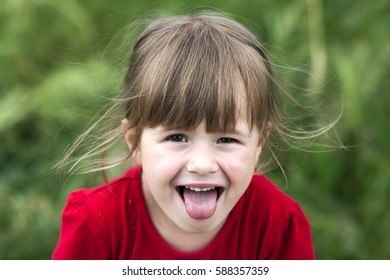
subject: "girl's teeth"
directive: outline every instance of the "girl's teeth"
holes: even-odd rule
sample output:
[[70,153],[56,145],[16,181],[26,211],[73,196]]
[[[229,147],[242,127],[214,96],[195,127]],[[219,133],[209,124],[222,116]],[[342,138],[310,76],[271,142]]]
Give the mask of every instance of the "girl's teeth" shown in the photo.
[[214,189],[216,187],[201,188],[189,186],[185,186],[186,188],[196,192],[207,191]]

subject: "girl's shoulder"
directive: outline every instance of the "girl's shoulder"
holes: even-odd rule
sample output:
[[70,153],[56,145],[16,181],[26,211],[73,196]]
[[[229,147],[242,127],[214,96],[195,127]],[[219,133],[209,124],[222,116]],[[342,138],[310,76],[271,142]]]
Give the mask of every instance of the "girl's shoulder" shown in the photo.
[[[85,188],[74,191],[69,194],[62,216],[61,230],[60,239],[54,252],[52,257],[55,259],[109,259],[116,258],[118,255],[116,248],[122,248],[118,244],[123,244],[123,240],[129,240],[133,236],[128,232],[127,228],[136,222],[137,212],[137,207],[132,207],[131,202],[136,202],[142,192],[140,185],[140,168],[133,168],[120,177],[106,184],[91,188]],[[135,211],[129,211],[130,208]]]
[[76,190],[72,191],[69,195],[68,201],[70,200],[74,200],[80,203],[96,203],[103,202],[120,197],[126,193],[130,191],[135,191],[138,185],[140,187],[140,179],[141,167],[137,166],[127,171],[121,176],[110,181],[97,186],[89,188],[83,188]]
[[248,238],[255,233],[260,237],[260,258],[269,259],[310,259],[314,258],[314,253],[312,244],[310,224],[300,205],[290,196],[264,176],[258,175],[254,175],[248,188],[242,199],[240,212],[245,214],[246,225],[241,229]]
[[122,216],[121,213],[126,212],[130,203],[133,203],[138,200],[142,194],[140,179],[141,167],[134,167],[126,172],[121,176],[109,182],[109,184],[103,184],[95,187],[78,189],[70,193],[68,197],[64,211],[64,213],[74,213],[78,212],[90,216],[95,220],[97,224],[104,223],[113,218]]
[[242,198],[240,211],[247,213],[248,218],[254,221],[262,221],[258,223],[264,228],[273,228],[279,230],[295,224],[299,227],[309,228],[309,222],[302,208],[296,200],[287,194],[274,183],[264,176],[255,174],[247,190]]
[[254,200],[263,202],[261,203],[268,208],[271,206],[275,206],[280,208],[285,211],[290,211],[294,212],[297,211],[301,212],[301,208],[297,202],[291,197],[265,176],[258,174],[254,174],[254,175],[248,188],[250,195]]

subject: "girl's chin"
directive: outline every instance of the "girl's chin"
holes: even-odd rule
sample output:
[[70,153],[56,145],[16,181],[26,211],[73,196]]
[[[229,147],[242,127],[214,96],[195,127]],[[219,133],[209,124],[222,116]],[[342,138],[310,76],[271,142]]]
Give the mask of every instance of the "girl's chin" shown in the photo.
[[195,219],[190,216],[184,209],[183,212],[182,218],[181,220],[177,222],[182,226],[178,226],[183,230],[187,232],[196,234],[210,232],[221,228],[226,218],[220,217],[218,214],[218,210],[216,210],[214,214],[209,218],[205,219]]

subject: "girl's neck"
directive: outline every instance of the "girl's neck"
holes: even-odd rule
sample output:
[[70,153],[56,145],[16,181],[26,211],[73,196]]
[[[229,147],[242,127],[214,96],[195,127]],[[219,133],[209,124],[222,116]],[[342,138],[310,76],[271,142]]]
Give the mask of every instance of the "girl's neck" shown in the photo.
[[155,228],[160,235],[164,240],[168,244],[175,249],[182,252],[194,252],[199,250],[203,248],[209,244],[215,237],[219,232],[224,225],[225,221],[215,228],[209,231],[198,233],[193,233],[185,231],[180,228],[165,215],[153,198],[147,191],[143,190],[146,206],[151,220]]
[[161,236],[170,246],[179,251],[184,252],[194,252],[199,250],[203,248],[209,244],[214,238],[218,233],[222,226],[207,232],[197,233],[191,233],[185,232],[179,229],[166,217],[163,219],[168,219],[162,223],[162,217],[157,217],[158,223],[151,217],[154,224],[157,230]]

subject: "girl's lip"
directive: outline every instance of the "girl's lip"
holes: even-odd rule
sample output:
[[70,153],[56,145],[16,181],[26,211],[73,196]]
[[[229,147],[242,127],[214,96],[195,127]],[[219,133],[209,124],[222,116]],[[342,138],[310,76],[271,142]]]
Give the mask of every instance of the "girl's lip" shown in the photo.
[[225,187],[221,184],[215,183],[186,183],[184,184],[180,184],[177,186],[197,187],[195,188],[205,188],[216,187],[223,188]]
[[207,189],[205,188],[215,187],[215,188],[217,192],[217,201],[223,192],[224,192],[225,188],[225,187],[219,185],[211,184],[187,184],[185,185],[179,185],[175,188],[177,192],[181,198],[184,203],[183,191],[184,192],[185,187],[193,187]]

